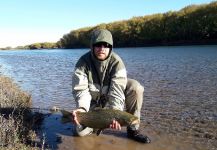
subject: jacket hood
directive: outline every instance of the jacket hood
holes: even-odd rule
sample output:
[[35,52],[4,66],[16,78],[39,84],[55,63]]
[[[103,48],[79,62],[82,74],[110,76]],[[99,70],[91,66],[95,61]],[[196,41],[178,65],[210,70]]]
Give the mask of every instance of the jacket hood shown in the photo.
[[92,32],[91,40],[90,45],[91,43],[91,58],[93,61],[93,63],[98,74],[100,81],[101,85],[103,83],[105,75],[108,65],[108,64],[110,60],[112,48],[111,48],[109,53],[108,57],[104,60],[102,61],[97,59],[94,54],[93,49],[93,45],[100,42],[105,42],[111,45],[111,47],[113,46],[113,40],[111,32],[105,29],[97,29]]
[[[105,63],[108,62],[111,55],[113,44],[113,40],[111,32],[105,29],[97,29],[93,31],[91,37],[91,43],[90,41],[91,47],[91,53],[92,57],[91,55],[93,61],[98,64],[97,67],[100,64],[104,66],[103,64],[107,64]],[[100,42],[105,42],[109,44],[110,45],[111,45],[110,51],[108,57],[104,60],[102,61],[97,59],[94,54],[93,49],[93,45],[97,43],[99,43]]]
[[92,33],[91,40],[90,45],[91,43],[91,49],[93,45],[100,42],[105,42],[111,45],[112,47],[113,45],[113,40],[111,32],[105,29],[97,29],[99,30],[94,30]]

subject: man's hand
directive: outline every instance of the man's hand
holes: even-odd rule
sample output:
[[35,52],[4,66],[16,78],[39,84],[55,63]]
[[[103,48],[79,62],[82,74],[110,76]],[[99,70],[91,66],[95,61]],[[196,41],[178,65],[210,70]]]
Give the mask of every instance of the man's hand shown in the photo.
[[115,120],[113,120],[113,121],[110,125],[111,130],[112,129],[121,130],[121,126],[119,122]]
[[80,123],[78,122],[76,113],[79,112],[85,112],[85,110],[83,109],[78,108],[80,109],[76,109],[72,111],[72,122],[76,124],[76,125],[80,125]]

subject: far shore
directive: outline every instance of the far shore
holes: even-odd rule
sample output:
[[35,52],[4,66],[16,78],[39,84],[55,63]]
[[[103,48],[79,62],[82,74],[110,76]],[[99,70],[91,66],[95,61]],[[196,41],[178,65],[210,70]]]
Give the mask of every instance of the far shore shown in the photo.
[[[184,41],[170,42],[152,43],[147,43],[141,46],[137,46],[137,45],[133,46],[119,47],[115,47],[114,45],[114,48],[123,48],[130,47],[128,48],[141,47],[151,47],[168,46],[186,46],[203,45],[217,45],[217,39],[213,39],[215,40],[210,40],[194,41]],[[0,48],[0,50],[42,50],[47,49],[45,50],[49,49],[51,50],[54,49],[67,49],[65,50],[70,49],[68,48],[61,48],[57,47],[49,48],[51,47],[37,48],[25,48],[25,46],[18,46],[20,47],[16,47],[14,48],[10,47]],[[70,48],[71,49],[76,49],[80,48],[83,49],[90,48],[88,47],[81,47],[77,46],[79,47]]]

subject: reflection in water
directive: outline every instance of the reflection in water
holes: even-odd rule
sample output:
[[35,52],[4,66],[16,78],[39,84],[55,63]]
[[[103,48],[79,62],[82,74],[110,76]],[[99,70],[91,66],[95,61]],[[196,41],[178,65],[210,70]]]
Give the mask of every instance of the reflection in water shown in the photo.
[[[217,101],[216,97],[217,93],[217,50],[217,46],[182,46],[178,47],[162,47],[140,48],[114,49],[123,59],[127,68],[129,77],[139,80],[145,88],[144,97],[144,101],[141,119],[142,119],[142,124],[151,130],[155,130],[158,134],[153,134],[155,144],[162,148],[164,142],[167,147],[166,149],[179,149],[174,147],[177,145],[176,141],[182,140],[182,143],[189,143],[180,145],[181,149],[186,145],[194,146],[190,149],[213,149],[217,148]],[[40,51],[36,50],[33,51],[5,51],[0,52],[0,56],[1,72],[14,78],[23,89],[28,91],[32,94],[34,107],[48,108],[55,106],[70,110],[76,107],[71,93],[71,76],[75,64],[79,57],[88,50],[44,50]],[[114,141],[109,140],[112,135],[104,135],[100,138],[93,137],[99,148],[101,143],[115,146],[111,143],[120,140],[124,145],[128,145],[127,141],[123,138],[116,137]],[[156,138],[160,134],[175,137],[175,140],[163,140],[167,138]],[[78,144],[85,145],[80,138],[68,138]],[[152,149],[158,149],[152,145],[146,146]],[[105,136],[105,139],[97,143],[97,139],[103,139]],[[86,138],[91,141],[91,136]],[[142,126],[142,130],[146,129]]]

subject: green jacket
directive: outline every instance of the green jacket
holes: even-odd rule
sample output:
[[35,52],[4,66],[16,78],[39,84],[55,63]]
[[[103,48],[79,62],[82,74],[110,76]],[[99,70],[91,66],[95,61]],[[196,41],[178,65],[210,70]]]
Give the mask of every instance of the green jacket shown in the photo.
[[104,97],[106,101],[105,107],[110,107],[108,108],[123,110],[124,106],[125,97],[124,92],[126,87],[127,81],[127,75],[125,66],[121,58],[116,54],[112,51],[107,59],[103,61],[97,60],[93,55],[91,50],[85,54],[80,58],[75,67],[72,83],[73,90],[73,94],[77,104],[77,107],[82,107],[89,111],[91,100],[95,100],[97,102],[100,98]]

